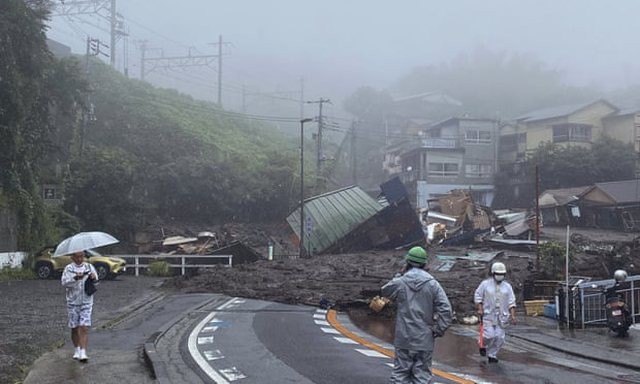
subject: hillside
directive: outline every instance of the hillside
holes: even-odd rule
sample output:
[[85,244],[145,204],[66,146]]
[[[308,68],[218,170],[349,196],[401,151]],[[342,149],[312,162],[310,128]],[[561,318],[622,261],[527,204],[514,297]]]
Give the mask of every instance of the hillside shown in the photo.
[[99,228],[128,237],[138,227],[152,221],[170,218],[188,221],[220,222],[226,220],[267,220],[286,217],[292,203],[291,191],[298,169],[297,143],[288,140],[274,128],[265,123],[243,119],[210,103],[201,102],[172,90],[159,89],[141,81],[128,79],[96,60],[91,66],[90,83],[90,100],[94,107],[94,113],[84,133],[78,131],[79,138],[68,143],[70,172],[66,180],[65,209],[81,219],[85,227]]

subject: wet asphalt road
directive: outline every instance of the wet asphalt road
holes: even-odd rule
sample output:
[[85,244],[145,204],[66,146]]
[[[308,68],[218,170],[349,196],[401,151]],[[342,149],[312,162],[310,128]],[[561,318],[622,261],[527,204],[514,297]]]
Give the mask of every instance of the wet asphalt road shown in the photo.
[[[510,338],[510,343],[501,354],[501,362],[497,365],[489,365],[478,355],[472,327],[455,327],[436,345],[436,367],[453,372],[462,372],[487,382],[500,383],[593,383],[638,382],[633,380],[622,380],[633,376],[634,372],[548,350],[539,346]],[[57,280],[0,283],[0,378],[0,382],[13,382],[24,377],[26,371],[35,358],[46,351],[53,350],[54,365],[61,360],[70,364],[67,347],[57,348],[68,344],[68,330],[66,326],[66,311],[64,307],[64,293]],[[138,352],[141,341],[170,317],[176,315],[191,303],[185,302],[181,305],[161,305],[150,311],[141,313],[121,324],[108,323],[108,319],[117,318],[120,310],[154,289],[161,280],[141,277],[122,276],[118,280],[103,282],[96,300],[94,312],[94,330],[90,339],[90,348],[99,349],[104,353],[101,358],[105,357],[116,363],[119,370],[118,375],[134,374],[143,382],[153,382],[145,369]],[[269,350],[283,349],[283,359],[294,367],[301,354],[288,352],[287,343],[277,341],[284,337],[278,337],[273,326],[281,320],[268,318],[278,312],[267,311],[258,315],[252,323],[260,340],[270,345]],[[78,375],[90,376],[90,367],[100,362],[94,359],[89,365],[72,365]],[[291,336],[290,327],[282,327],[286,335]],[[156,316],[158,311],[166,312],[166,316]],[[313,369],[312,359],[308,368]]]
[[[566,383],[604,384],[609,383],[640,383],[640,375],[632,370],[570,355],[513,337],[507,335],[507,342],[499,354],[500,362],[496,364],[488,364],[486,358],[479,356],[477,342],[477,327],[454,325],[447,332],[444,338],[437,340],[434,358],[437,362],[434,366],[450,372],[460,373],[480,382],[505,384]],[[364,318],[360,316],[351,316],[354,323],[385,341],[392,342],[393,337],[392,330],[393,319],[373,318]],[[619,348],[625,345],[634,345],[640,337],[640,332],[633,333],[630,338],[623,340],[613,338],[606,335],[606,329],[597,328],[583,332],[591,332],[592,337],[606,347],[615,346]],[[536,331],[533,327],[522,324],[510,328],[509,332],[517,333]],[[595,346],[578,341],[572,348],[582,348],[587,351]]]
[[[59,280],[29,280],[25,281],[0,282],[0,383],[9,383],[24,379],[33,362],[44,353],[59,348],[69,341],[69,333],[64,292]],[[94,303],[93,320],[95,328],[105,324],[107,320],[118,316],[119,310],[132,303],[161,283],[162,279],[141,276],[137,278],[125,275],[111,281],[107,280],[101,282]],[[92,344],[91,334],[88,347],[98,347]]]

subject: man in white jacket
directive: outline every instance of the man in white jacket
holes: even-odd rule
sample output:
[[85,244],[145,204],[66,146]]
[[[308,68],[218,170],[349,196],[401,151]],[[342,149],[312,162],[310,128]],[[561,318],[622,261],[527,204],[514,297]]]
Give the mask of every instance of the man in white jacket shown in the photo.
[[86,351],[88,342],[88,334],[91,323],[91,318],[93,302],[93,296],[85,294],[84,284],[88,279],[92,279],[94,283],[98,281],[97,273],[93,266],[84,260],[84,251],[74,253],[71,257],[73,262],[65,266],[61,279],[61,283],[66,289],[66,296],[68,315],[68,324],[71,329],[71,336],[75,351],[73,358],[82,362],[87,362],[88,359]]
[[505,328],[509,323],[516,324],[515,313],[516,302],[514,293],[512,287],[508,282],[504,281],[507,270],[505,265],[500,262],[495,262],[491,268],[491,277],[482,281],[476,290],[474,296],[474,303],[476,304],[478,314],[483,322],[484,336],[484,344],[489,363],[498,363],[497,355],[505,340]]

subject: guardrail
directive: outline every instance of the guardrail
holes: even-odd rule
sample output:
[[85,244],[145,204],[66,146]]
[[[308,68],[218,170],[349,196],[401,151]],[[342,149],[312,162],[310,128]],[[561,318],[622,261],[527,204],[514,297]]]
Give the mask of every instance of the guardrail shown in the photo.
[[181,274],[184,275],[187,268],[210,268],[218,266],[220,264],[189,264],[185,261],[192,259],[210,260],[227,258],[227,267],[232,267],[233,255],[211,255],[167,254],[158,254],[154,255],[144,254],[138,254],[134,255],[110,255],[108,256],[119,257],[125,259],[134,259],[134,264],[127,263],[127,268],[135,268],[135,276],[139,276],[139,268],[148,268],[150,264],[140,264],[140,259],[152,259],[157,260],[176,259],[180,259],[181,263],[168,263],[169,268],[181,268]]
[[[613,279],[585,282],[572,287],[569,301],[569,324],[583,328],[588,325],[601,325],[606,323],[605,296],[604,291],[607,287],[611,287],[615,283]],[[640,276],[629,276],[625,282],[625,288],[618,289],[617,292],[622,295],[631,313],[632,322],[636,323],[640,322]],[[567,322],[565,309],[566,305],[566,299],[563,291],[559,291],[556,296],[556,302],[559,306],[559,316],[562,321]]]

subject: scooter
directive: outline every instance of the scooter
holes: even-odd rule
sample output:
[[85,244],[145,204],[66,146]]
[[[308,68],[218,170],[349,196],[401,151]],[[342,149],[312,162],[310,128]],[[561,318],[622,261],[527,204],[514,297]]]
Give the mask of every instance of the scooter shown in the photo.
[[608,328],[620,337],[624,337],[628,336],[628,331],[631,324],[630,312],[626,303],[622,297],[616,295],[607,298],[605,306],[607,323]]

